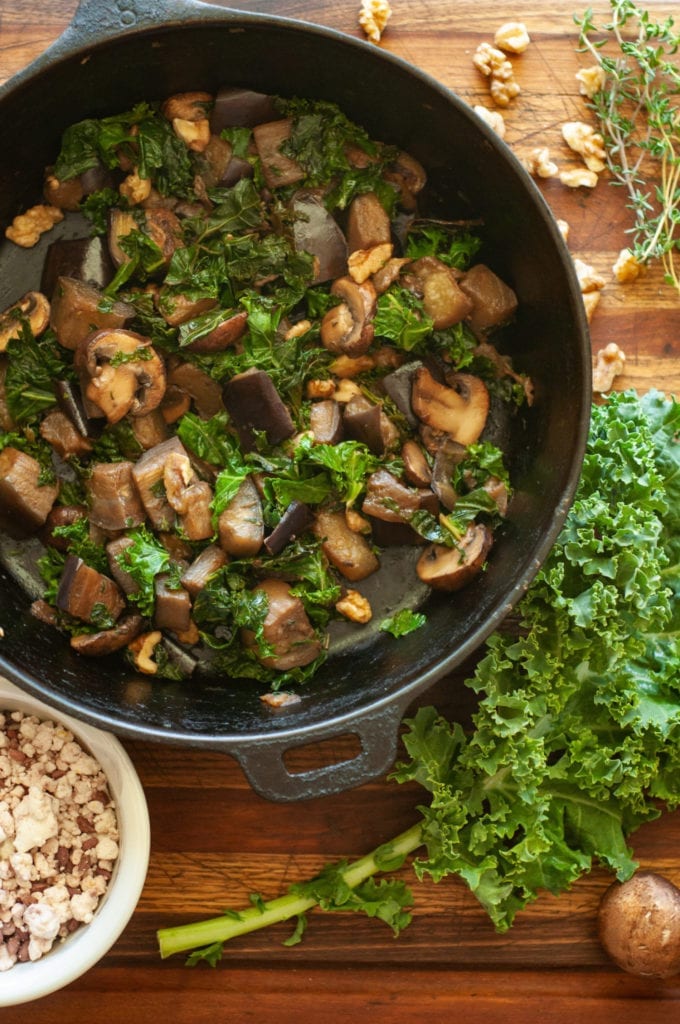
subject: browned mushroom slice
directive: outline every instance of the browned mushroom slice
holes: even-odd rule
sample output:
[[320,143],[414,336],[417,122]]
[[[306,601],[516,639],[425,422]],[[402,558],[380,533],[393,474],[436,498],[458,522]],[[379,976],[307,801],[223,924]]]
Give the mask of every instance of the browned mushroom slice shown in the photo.
[[[289,584],[279,579],[266,579],[253,588],[255,592],[264,592],[268,600],[268,609],[263,626],[263,636],[265,641],[273,650],[273,654],[265,656],[256,655],[264,666],[280,670],[286,670],[307,665],[317,658],[321,651],[321,644],[309,620],[302,601],[291,593]],[[243,639],[246,646],[255,649],[255,637],[251,630],[243,630]]]
[[341,409],[339,403],[332,399],[325,399],[311,403],[310,409],[310,430],[316,443],[323,444],[337,444],[342,438],[344,433]]
[[260,124],[253,128],[253,139],[261,162],[262,170],[266,183],[271,189],[289,185],[302,180],[305,176],[305,171],[297,162],[281,152],[280,146],[290,137],[292,125],[292,119],[287,118]]
[[56,409],[46,414],[40,423],[39,431],[41,436],[65,460],[71,456],[84,456],[92,450],[92,445],[79,431],[68,416],[60,410]]
[[250,451],[256,444],[256,436],[258,432],[265,433],[269,445],[275,445],[294,434],[295,426],[287,407],[279,395],[272,380],[266,372],[254,367],[244,372],[236,375],[226,382],[223,389],[224,404],[237,431],[243,447]]
[[421,284],[423,305],[426,315],[432,319],[435,330],[444,329],[460,322],[471,313],[473,306],[472,300],[461,288],[452,269],[435,257],[427,256],[413,262],[409,268],[409,274],[414,274]]
[[399,188],[401,206],[408,211],[416,208],[416,198],[425,186],[427,178],[425,170],[422,165],[411,154],[401,151],[384,174],[385,179]]
[[191,599],[189,593],[182,587],[172,589],[168,584],[168,576],[162,573],[154,581],[155,592],[154,621],[155,626],[160,629],[168,629],[178,633],[186,632],[189,628],[191,623]]
[[134,309],[129,305],[120,301],[104,303],[102,292],[90,283],[71,277],[60,276],[52,296],[50,323],[60,345],[68,350],[75,350],[83,340],[97,330],[122,328],[134,316]]
[[114,622],[121,614],[125,606],[125,601],[120,589],[114,581],[86,564],[83,560],[73,555],[68,555],[60,579],[55,602],[58,609],[77,619],[97,625],[107,618]]
[[41,541],[47,546],[51,547],[66,553],[70,544],[70,539],[53,532],[61,527],[69,526],[86,517],[88,513],[86,506],[82,505],[59,505],[52,508],[47,517],[43,529],[40,534]]
[[417,574],[421,580],[435,590],[455,591],[466,585],[481,569],[485,562],[493,540],[490,530],[482,524],[474,524],[469,527],[458,545],[453,548],[437,544],[430,544],[423,552],[417,563]]
[[144,415],[159,406],[165,392],[166,378],[164,362],[147,339],[134,332],[121,329],[103,329],[85,337],[78,345],[75,355],[75,364],[80,374],[85,398],[103,414],[110,423],[117,423],[128,413],[132,416]]
[[218,534],[220,546],[229,554],[238,557],[251,557],[259,551],[264,541],[264,522],[262,504],[257,488],[251,477],[246,477],[234,497],[219,516],[218,525]]
[[404,466],[404,475],[409,482],[417,487],[425,487],[430,486],[432,478],[432,469],[422,449],[415,440],[409,439],[402,444],[401,455]]
[[176,522],[176,513],[169,503],[164,488],[164,480],[165,462],[170,453],[175,452],[187,457],[187,451],[178,437],[172,437],[144,452],[133,466],[132,473],[135,485],[148,516],[156,530],[171,530]]
[[193,599],[206,585],[211,577],[228,562],[228,558],[224,550],[215,543],[203,549],[182,574],[181,579],[182,585]]
[[225,314],[225,318],[220,323],[207,333],[198,338],[187,346],[190,351],[202,354],[207,354],[223,350],[233,345],[243,337],[247,327],[248,314],[244,309],[237,312],[231,311]]
[[399,522],[408,521],[409,516],[420,510],[425,510],[435,515],[439,512],[439,503],[436,495],[428,488],[412,489],[404,485],[392,474],[386,470],[378,470],[370,475],[367,481],[366,494],[362,504],[362,513],[389,522]]
[[372,283],[368,280],[359,285],[349,277],[340,277],[331,286],[331,293],[342,300],[339,305],[330,309],[323,318],[320,331],[322,344],[332,352],[356,357],[366,352],[370,346],[374,336],[373,320],[376,310],[377,296]]
[[183,246],[182,229],[181,222],[175,213],[161,206],[157,206],[145,210],[144,219],[144,224],[146,232],[159,249],[161,253],[164,266],[168,266],[176,250]]
[[360,250],[364,250],[391,241],[391,228],[389,216],[376,194],[372,192],[357,195],[349,205],[346,233],[348,249],[350,253]]
[[0,525],[9,536],[17,539],[29,536],[37,531],[45,522],[59,492],[58,484],[40,484],[43,470],[39,462],[31,456],[11,446],[7,446],[0,454]]
[[49,168],[45,175],[43,193],[45,200],[49,205],[72,212],[77,210],[84,194],[82,183],[78,177],[67,179],[62,181],[56,178]]
[[97,463],[92,466],[87,481],[88,502],[90,509],[90,521],[95,525],[107,531],[117,531],[142,524],[146,518],[146,512],[134,482],[133,473],[133,463],[126,461],[119,461],[112,463]]
[[143,616],[136,614],[131,614],[122,617],[113,628],[93,633],[76,635],[70,638],[70,645],[75,652],[84,656],[98,657],[113,653],[123,648],[132,640],[141,633],[144,623]]
[[290,204],[293,217],[293,238],[295,249],[299,252],[307,252],[315,258],[315,272],[311,284],[316,284],[337,278],[346,273],[348,249],[345,237],[336,220],[324,205],[322,192],[318,190],[300,190],[294,194]]
[[472,330],[479,336],[484,336],[488,331],[509,321],[515,313],[518,304],[515,292],[484,264],[477,264],[467,271],[460,281],[460,287],[470,300],[472,305],[468,318]]
[[193,403],[197,414],[203,419],[209,419],[225,409],[222,397],[222,390],[218,382],[213,379],[204,371],[194,364],[186,362],[181,362],[169,366],[167,377],[168,385],[179,389],[187,395]]
[[435,380],[427,367],[423,366],[414,375],[411,403],[414,412],[421,422],[435,430],[444,432],[463,445],[475,443],[479,438],[485,426],[489,408],[489,394],[483,382],[475,376],[461,373],[451,378],[453,387],[442,384]]
[[384,411],[379,403],[372,403],[362,395],[356,395],[345,406],[343,417],[343,424],[346,434],[353,439],[364,443],[374,454],[382,455],[399,441],[399,431]]
[[109,212],[108,233],[107,237],[109,253],[115,267],[119,267],[128,262],[131,258],[121,246],[121,240],[132,232],[140,229],[134,214],[128,210],[124,210],[114,207]]
[[26,292],[23,297],[3,312],[0,316],[0,352],[5,350],[9,342],[20,337],[22,328],[22,320],[27,322],[34,337],[38,337],[48,327],[50,315],[50,305],[45,295],[36,291]]
[[356,581],[366,578],[379,568],[379,561],[365,536],[350,530],[343,511],[321,510],[317,512],[313,526],[313,532],[322,542],[322,549],[330,562],[346,578],[352,581]]

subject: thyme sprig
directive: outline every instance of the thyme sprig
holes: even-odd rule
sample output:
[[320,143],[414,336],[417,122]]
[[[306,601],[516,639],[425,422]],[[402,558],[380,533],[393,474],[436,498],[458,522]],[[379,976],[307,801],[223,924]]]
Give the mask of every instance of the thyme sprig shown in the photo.
[[680,291],[680,271],[677,264],[677,254],[680,247],[680,64],[677,57],[680,41],[672,16],[658,22],[631,0],[610,0],[611,21],[596,25],[591,7],[574,19],[579,29],[579,50],[590,54],[605,74],[604,84],[589,100],[589,105],[597,117],[614,183],[626,188],[634,218],[631,250],[638,265],[661,259],[667,282]]

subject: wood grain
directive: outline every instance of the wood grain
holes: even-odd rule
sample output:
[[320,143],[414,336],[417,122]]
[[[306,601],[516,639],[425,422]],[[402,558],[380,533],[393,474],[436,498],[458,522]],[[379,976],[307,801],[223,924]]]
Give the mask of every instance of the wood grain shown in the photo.
[[[461,881],[417,884],[415,921],[398,940],[380,923],[315,912],[302,945],[282,947],[288,925],[236,941],[219,968],[187,970],[179,957],[161,963],[156,951],[154,930],[247,903],[251,890],[272,897],[333,859],[356,857],[413,823],[419,790],[380,778],[353,791],[295,806],[269,804],[250,790],[236,762],[223,755],[127,741],[146,791],[152,823],[152,856],[147,882],[134,918],[111,952],[79,982],[21,1012],[4,1011],[0,1020],[13,1024],[29,1013],[32,1024],[95,1019],[98,1024],[145,1024],[165,1019],[175,1024],[261,1021],[295,1024],[311,1021],[395,1024],[465,1020],[466,1024],[583,1024],[665,1024],[680,1013],[680,983],[635,979],[615,969],[605,958],[595,935],[596,904],[612,878],[599,867],[560,897],[545,895],[524,912],[508,935],[498,935]],[[393,16],[381,45],[425,70],[472,103],[491,107],[486,84],[470,64],[475,47],[509,17],[526,22],[533,44],[515,63],[522,93],[506,112],[507,142],[520,158],[536,145],[547,145],[561,166],[571,162],[559,132],[562,122],[587,116],[573,76],[584,60],[577,52],[572,4],[561,0],[536,0],[503,9],[495,0],[392,0]],[[552,180],[539,184],[555,215],[569,222],[571,252],[590,263],[608,280],[591,326],[594,351],[614,340],[627,351],[627,370],[616,386],[680,392],[680,302],[655,268],[629,288],[614,283],[610,267],[625,242],[629,216],[620,194],[604,178],[592,192],[572,191]],[[76,7],[76,0],[0,0],[0,81],[26,65],[66,27]],[[357,36],[357,3],[326,0],[241,0],[238,7],[325,24]],[[680,883],[680,816],[676,812],[644,827],[633,839],[639,862]],[[437,684],[421,701],[459,718],[472,699],[461,683],[464,671]],[[299,753],[299,769],[316,764],[317,751],[308,748]],[[672,14],[675,3],[648,3],[656,16]],[[334,757],[347,757],[349,740],[334,741]],[[411,869],[403,868],[401,876],[412,883]]]

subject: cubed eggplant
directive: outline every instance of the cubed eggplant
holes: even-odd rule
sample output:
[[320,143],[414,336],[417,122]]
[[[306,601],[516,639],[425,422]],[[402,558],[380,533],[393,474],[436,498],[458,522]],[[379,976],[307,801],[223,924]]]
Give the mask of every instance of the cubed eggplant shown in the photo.
[[121,614],[125,606],[124,598],[117,584],[112,580],[85,563],[82,559],[69,554],[64,565],[55,602],[58,609],[77,619],[97,625],[106,616],[114,623]]
[[105,288],[113,278],[115,270],[106,242],[100,235],[89,238],[65,239],[56,240],[48,248],[42,274],[40,290],[50,298],[54,295],[60,277],[75,279],[100,289]]
[[223,393],[224,404],[239,435],[243,447],[247,450],[253,450],[256,445],[256,436],[258,432],[265,434],[269,444],[275,445],[294,434],[295,426],[287,407],[279,395],[272,380],[266,372],[256,368],[252,368],[231,378],[224,386]]
[[244,88],[234,87],[225,87],[219,89],[216,94],[210,117],[210,124],[211,132],[217,134],[227,127],[253,127],[258,124],[273,120],[277,115],[274,98],[269,95]]

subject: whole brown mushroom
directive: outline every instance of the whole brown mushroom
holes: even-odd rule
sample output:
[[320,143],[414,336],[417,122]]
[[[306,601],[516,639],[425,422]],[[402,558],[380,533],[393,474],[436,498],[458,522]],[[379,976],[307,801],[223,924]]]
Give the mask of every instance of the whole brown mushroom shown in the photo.
[[667,978],[680,974],[680,890],[666,878],[650,871],[639,871],[625,883],[615,883],[607,889],[601,901],[598,913],[598,934],[603,947],[612,960],[626,972],[642,977]]

